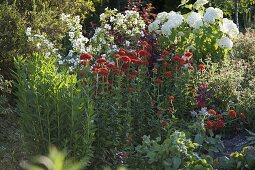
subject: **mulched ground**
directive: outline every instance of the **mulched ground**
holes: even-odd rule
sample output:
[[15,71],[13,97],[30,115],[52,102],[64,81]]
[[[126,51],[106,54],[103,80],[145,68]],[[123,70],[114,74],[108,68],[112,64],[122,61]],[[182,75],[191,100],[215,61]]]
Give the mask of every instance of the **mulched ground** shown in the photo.
[[237,152],[243,151],[242,150],[242,148],[246,146],[247,146],[247,144],[246,137],[249,136],[248,132],[244,131],[245,132],[239,132],[238,134],[230,136],[230,137],[223,139],[224,144],[225,148],[224,150],[224,154],[227,154],[224,156],[229,156],[230,154],[230,153],[238,151]]

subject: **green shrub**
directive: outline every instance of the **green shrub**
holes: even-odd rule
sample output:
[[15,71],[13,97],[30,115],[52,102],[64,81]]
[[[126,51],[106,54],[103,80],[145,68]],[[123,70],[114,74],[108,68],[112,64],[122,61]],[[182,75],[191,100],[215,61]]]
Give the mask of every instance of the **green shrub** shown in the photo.
[[1,4],[0,7],[0,68],[4,74],[5,77],[10,76],[9,72],[13,67],[13,57],[17,55],[18,54],[23,53],[25,49],[25,44],[26,40],[24,32],[25,32],[25,21],[21,14],[18,12],[15,6],[5,4]]
[[214,94],[212,99],[211,104],[217,106],[217,109],[221,111],[221,112],[225,111],[230,102],[237,102],[237,99],[239,95],[240,90],[242,90],[241,86],[244,79],[245,73],[245,63],[237,59],[228,58],[226,61],[221,63],[222,64],[216,63],[209,63],[207,67],[208,72],[207,79],[209,85],[213,90]]
[[11,107],[9,105],[8,100],[6,95],[10,94],[11,92],[11,81],[5,80],[3,76],[0,73],[0,115],[3,114],[11,113],[12,111]]
[[247,29],[245,33],[239,35],[237,40],[235,42],[234,49],[233,47],[234,52],[234,56],[238,58],[244,59],[245,61],[250,62],[252,63],[255,59],[255,30],[251,29]]
[[17,0],[12,3],[2,2],[0,5],[0,67],[5,74],[4,76],[10,76],[9,72],[13,69],[13,58],[18,55],[26,55],[30,56],[31,53],[37,49],[36,46],[31,46],[31,44],[27,43],[27,37],[25,37],[25,31],[27,26],[31,27],[39,33],[46,34],[48,39],[53,42],[57,43],[60,50],[63,45],[64,37],[66,36],[67,28],[63,26],[61,21],[58,19],[61,13],[65,13],[73,15],[80,15],[82,20],[89,14],[94,11],[94,5],[92,1],[80,0],[74,0],[76,1],[69,0],[59,1],[61,0],[47,1],[21,0]]
[[84,86],[76,79],[76,75],[71,75],[66,71],[61,71],[56,65],[56,58],[48,58],[34,53],[28,60],[20,56],[16,61],[15,64],[17,71],[15,75],[16,81],[15,86],[17,89],[16,93],[17,101],[17,107],[19,112],[22,131],[26,140],[27,144],[32,152],[45,153],[47,149],[50,145],[54,145],[61,149],[66,148],[69,155],[80,159],[85,157],[88,160],[92,155],[92,143],[94,139],[94,127],[93,118],[94,116],[93,105],[90,94],[90,84]]
[[246,119],[250,128],[255,129],[254,119],[255,107],[254,108],[255,97],[254,92],[255,88],[254,83],[255,85],[255,75],[254,77],[255,71],[254,66],[255,56],[255,31],[252,29],[247,29],[247,32],[243,34],[239,35],[239,36],[235,44],[234,51],[234,56],[241,59],[245,61],[245,64],[242,69],[244,69],[244,80],[241,85],[242,87],[240,92],[239,93],[238,98],[239,100],[238,105],[239,103],[238,108],[239,109],[241,113],[242,111],[246,117]]
[[150,137],[146,136],[143,137],[143,144],[136,147],[136,151],[138,152],[137,165],[139,167],[142,169],[171,169],[175,170],[180,169],[196,169],[199,167],[203,169],[213,169],[213,166],[209,163],[212,163],[212,158],[206,158],[201,157],[194,151],[200,146],[196,143],[193,143],[190,139],[186,138],[185,133],[176,131],[178,132],[171,133],[163,142],[159,137],[155,140],[150,140]]
[[254,169],[255,167],[255,148],[250,146],[247,146],[243,148],[243,150],[239,153],[240,152],[235,152],[230,154],[230,158],[224,157],[220,157],[219,159],[219,163],[220,167],[221,167],[225,169],[249,169],[247,170]]

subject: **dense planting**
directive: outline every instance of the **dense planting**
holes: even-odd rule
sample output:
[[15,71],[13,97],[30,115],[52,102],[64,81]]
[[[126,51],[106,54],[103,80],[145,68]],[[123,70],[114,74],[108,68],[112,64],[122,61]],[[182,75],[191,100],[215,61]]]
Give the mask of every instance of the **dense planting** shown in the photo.
[[[244,41],[236,25],[232,20],[225,18],[222,9],[207,6],[208,1],[198,0],[192,5],[186,5],[184,1],[182,6],[190,8],[190,12],[186,13],[174,12],[162,12],[155,15],[151,13],[149,4],[144,8],[131,8],[123,12],[106,8],[104,13],[100,14],[100,23],[91,37],[86,37],[83,33],[83,28],[80,17],[62,13],[56,20],[66,32],[64,36],[52,41],[47,34],[36,31],[34,27],[28,27],[24,33],[30,48],[29,53],[16,57],[14,62],[15,68],[13,72],[17,111],[25,147],[31,155],[39,153],[45,154],[52,145],[66,152],[62,153],[53,148],[48,157],[36,159],[34,163],[26,164],[25,168],[30,169],[36,168],[43,158],[52,163],[44,166],[56,169],[68,165],[67,169],[78,169],[82,167],[89,169],[117,168],[121,166],[132,169],[218,169],[222,167],[226,169],[254,168],[254,147],[245,147],[243,151],[234,153],[229,156],[224,154],[224,144],[222,138],[234,135],[247,129],[254,130],[253,118],[254,108],[252,104],[254,87],[254,78],[252,69],[254,58],[252,48],[248,50],[240,42]],[[250,137],[247,144],[254,145],[254,134],[249,131]],[[5,93],[7,85],[0,76],[1,89]],[[74,159],[81,163],[75,164],[65,160],[66,156]],[[245,42],[253,47],[250,38],[245,36],[249,40]],[[246,52],[249,57],[243,57]]]

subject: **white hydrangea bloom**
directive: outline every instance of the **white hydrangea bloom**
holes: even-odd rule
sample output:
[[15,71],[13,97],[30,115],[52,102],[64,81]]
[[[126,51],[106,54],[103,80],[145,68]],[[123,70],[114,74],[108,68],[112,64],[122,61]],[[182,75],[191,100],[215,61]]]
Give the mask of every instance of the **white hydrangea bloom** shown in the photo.
[[183,18],[184,19],[182,15],[175,13],[177,14],[174,14],[170,16],[169,15],[168,22],[169,22],[168,25],[169,23],[170,28],[176,28],[180,26],[183,22]]
[[125,12],[125,17],[128,18],[133,17],[138,18],[139,17],[139,13],[137,11],[127,10]]
[[209,2],[208,0],[197,0],[193,5],[195,9],[198,9],[203,6]]
[[78,15],[74,17],[74,23],[79,24],[80,24],[80,15],[79,17]]
[[171,14],[168,19],[168,21],[163,24],[161,30],[163,35],[167,36],[171,35],[171,29],[173,29],[179,27],[183,22],[183,16],[174,12],[170,11],[172,12],[170,12]]
[[233,46],[233,42],[227,37],[223,37],[217,41],[218,46],[222,48],[226,48],[231,49]]
[[236,24],[231,20],[227,19],[228,18],[223,18],[223,22],[220,26],[220,30],[225,33],[231,38],[232,38],[236,37],[239,33],[239,31]]
[[203,21],[207,23],[213,24],[217,18],[218,19],[223,18],[223,11],[218,8],[208,7],[210,8],[207,8],[203,18]]
[[177,14],[175,11],[171,11],[166,15],[168,16],[168,20],[169,20],[169,16],[170,17]]
[[168,19],[169,15],[169,13],[165,12],[160,12],[162,13],[158,13],[156,19],[157,20],[161,22],[162,23],[163,23]]
[[190,12],[192,13],[187,17],[187,22],[189,25],[191,27],[196,29],[202,26],[203,25],[202,16],[198,13],[194,12]]
[[155,20],[155,21],[149,24],[148,27],[149,32],[152,32],[158,30],[159,28],[160,21],[159,20]]
[[171,35],[171,31],[170,26],[171,23],[169,21],[165,23],[162,25],[162,26],[161,30],[163,35],[167,36]]

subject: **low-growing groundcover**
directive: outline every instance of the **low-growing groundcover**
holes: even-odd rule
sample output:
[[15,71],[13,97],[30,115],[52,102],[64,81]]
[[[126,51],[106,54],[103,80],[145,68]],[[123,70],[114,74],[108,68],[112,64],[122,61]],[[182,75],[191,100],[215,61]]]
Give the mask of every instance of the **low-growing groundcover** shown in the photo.
[[[122,166],[131,169],[253,169],[255,160],[253,147],[247,147],[237,153],[230,154],[230,158],[224,156],[224,143],[222,138],[240,133],[246,128],[253,130],[254,126],[251,121],[253,116],[252,105],[249,101],[254,101],[254,96],[249,94],[254,88],[251,82],[255,79],[252,75],[248,77],[250,60],[243,60],[232,47],[238,39],[239,33],[237,26],[230,20],[223,17],[223,11],[213,7],[205,7],[207,1],[199,0],[193,5],[180,4],[184,7],[188,7],[192,11],[185,14],[173,11],[160,13],[155,16],[141,15],[150,8],[127,10],[123,13],[113,10],[107,9],[100,16],[100,26],[95,29],[94,35],[90,38],[84,37],[80,23],[80,17],[67,14],[61,14],[60,19],[68,31],[65,38],[66,50],[59,50],[56,45],[47,39],[47,35],[34,32],[33,28],[28,27],[25,33],[28,41],[34,48],[34,52],[30,57],[18,56],[15,60],[14,81],[17,109],[24,147],[30,155],[41,154],[46,155],[49,147],[53,145],[61,150],[65,150],[64,154],[58,153],[55,149],[51,150],[48,158],[44,157],[48,166],[62,169],[65,156],[78,161],[77,168],[94,169],[115,168]],[[33,165],[26,164],[26,169],[34,169]],[[253,137],[249,137],[249,144],[253,145]],[[43,164],[42,159],[35,159]]]

